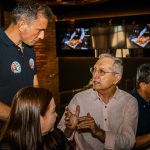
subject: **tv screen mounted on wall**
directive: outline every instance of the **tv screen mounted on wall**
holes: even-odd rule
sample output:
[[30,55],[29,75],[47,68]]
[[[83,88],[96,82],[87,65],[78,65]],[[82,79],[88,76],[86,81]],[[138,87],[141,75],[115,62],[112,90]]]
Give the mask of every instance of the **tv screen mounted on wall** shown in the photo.
[[128,32],[128,36],[129,40],[127,42],[127,47],[130,48],[141,48],[145,49],[150,48],[150,24],[146,24],[142,25],[134,26],[130,26],[126,29],[129,29],[127,30]]
[[76,27],[70,28],[72,27],[65,27],[67,28],[58,29],[57,32],[56,36],[57,46],[57,56],[90,56],[94,55],[94,50],[92,49],[91,36],[91,29],[86,27]]

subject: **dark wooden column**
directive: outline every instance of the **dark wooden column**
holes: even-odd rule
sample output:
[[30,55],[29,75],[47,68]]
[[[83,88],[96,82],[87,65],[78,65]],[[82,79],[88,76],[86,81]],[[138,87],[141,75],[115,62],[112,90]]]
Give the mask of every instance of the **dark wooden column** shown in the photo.
[[4,10],[2,5],[0,3],[0,27],[4,27],[5,23],[3,22],[5,22],[4,17]]

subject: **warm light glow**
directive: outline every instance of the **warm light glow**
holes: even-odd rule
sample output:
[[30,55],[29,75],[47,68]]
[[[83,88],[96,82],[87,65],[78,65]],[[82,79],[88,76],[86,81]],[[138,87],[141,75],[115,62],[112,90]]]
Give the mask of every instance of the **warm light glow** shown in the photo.
[[122,26],[116,26],[114,29],[114,34],[112,38],[112,47],[117,47],[117,45],[121,45],[120,46],[124,44],[125,38],[125,34],[124,30]]
[[129,49],[116,49],[116,55],[115,56],[120,58],[124,57],[122,58],[129,56]]

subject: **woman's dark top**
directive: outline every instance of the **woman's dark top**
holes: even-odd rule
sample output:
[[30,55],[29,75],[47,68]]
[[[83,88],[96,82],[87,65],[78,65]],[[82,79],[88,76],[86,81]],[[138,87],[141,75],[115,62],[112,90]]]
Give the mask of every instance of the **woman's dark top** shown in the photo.
[[[56,128],[53,131],[48,133],[47,135],[43,136],[43,150],[73,150],[73,148],[69,141],[67,139],[64,134],[60,129]],[[7,138],[2,139],[0,142],[0,150],[21,150],[21,149],[17,147],[15,143],[7,137]]]
[[14,142],[13,143],[11,139],[10,141],[10,138],[6,137],[8,138],[4,138],[4,139],[0,141],[0,150],[19,150],[21,149],[17,148],[16,144]]
[[139,94],[135,88],[134,90],[132,90],[131,94],[135,97],[138,103],[139,116],[138,121],[137,133],[136,136],[139,136],[150,133],[150,105],[149,101],[144,100]]
[[43,150],[73,150],[73,146],[71,144],[67,139],[64,134],[60,129],[56,128],[55,127],[54,131],[51,132],[43,137],[44,144],[47,148]]

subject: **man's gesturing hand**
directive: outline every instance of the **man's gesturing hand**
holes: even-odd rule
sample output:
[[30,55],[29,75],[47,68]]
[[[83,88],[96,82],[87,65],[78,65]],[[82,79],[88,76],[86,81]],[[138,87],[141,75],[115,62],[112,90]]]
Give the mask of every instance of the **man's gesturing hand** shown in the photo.
[[80,111],[80,107],[79,104],[76,108],[76,110],[75,114],[72,113],[66,105],[65,112],[65,121],[66,127],[72,130],[76,129],[78,122],[79,115]]

